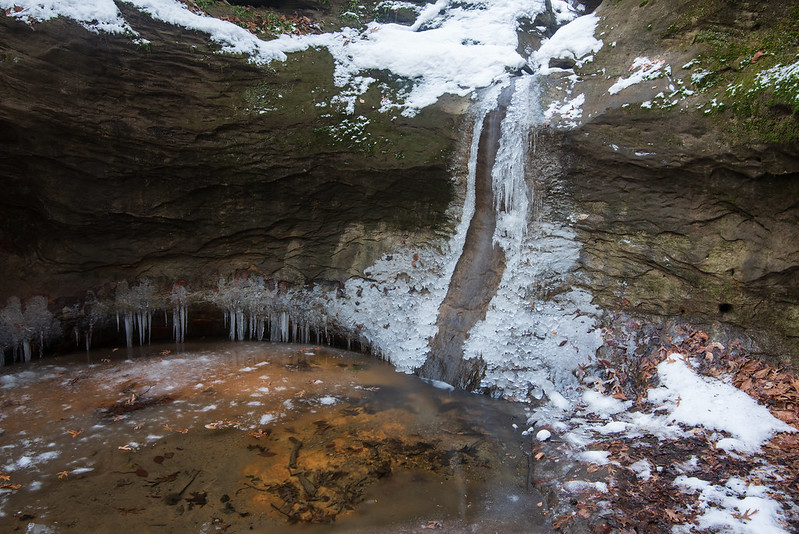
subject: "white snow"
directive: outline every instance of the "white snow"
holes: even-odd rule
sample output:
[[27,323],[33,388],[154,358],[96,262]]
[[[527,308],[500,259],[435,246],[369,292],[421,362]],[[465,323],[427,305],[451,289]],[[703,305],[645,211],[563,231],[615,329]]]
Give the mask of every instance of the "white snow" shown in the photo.
[[579,120],[582,116],[582,106],[585,102],[585,95],[581,94],[572,99],[567,99],[563,102],[552,102],[544,114],[545,119],[550,120],[557,115],[561,120],[563,126],[572,127],[577,126]]
[[[726,449],[735,459],[755,458],[763,444],[779,432],[797,432],[794,428],[775,418],[766,408],[724,379],[701,376],[680,354],[670,354],[657,368],[660,385],[649,389],[647,400],[654,405],[641,411],[630,411],[634,403],[605,395],[591,389],[585,390],[575,412],[565,415],[539,407],[528,419],[555,425],[553,418],[568,418],[569,429],[562,432],[563,442],[576,449],[575,456],[580,461],[593,464],[615,463],[606,451],[586,449],[597,440],[644,438],[638,445],[637,452],[645,455],[652,437],[662,440],[676,440],[698,436],[710,441],[721,455]],[[776,491],[732,477],[721,485],[714,485],[699,478],[698,457],[693,456],[673,466],[680,474],[673,483],[684,491],[698,494],[700,515],[696,526],[703,531],[745,533],[784,533],[782,505],[770,497]],[[663,471],[651,458],[641,458],[627,466],[642,480],[649,480],[655,471]],[[569,481],[564,484],[565,491],[582,492],[594,489],[586,481]],[[675,525],[672,533],[693,532],[694,524]],[[758,480],[757,467],[753,467],[751,477]],[[761,469],[773,470],[772,466]]]
[[608,493],[608,487],[606,483],[602,482],[591,482],[580,480],[569,480],[564,483],[564,489],[569,492],[574,493],[587,493],[597,491],[601,493]]
[[589,450],[581,452],[577,455],[577,459],[589,463],[599,465],[605,465],[610,463],[609,457],[611,452],[607,451]]
[[[352,112],[356,98],[377,81],[364,73],[374,69],[386,71],[409,82],[405,90],[384,90],[384,110],[399,108],[405,115],[412,115],[447,93],[464,96],[477,89],[508,78],[508,71],[519,70],[527,61],[516,51],[518,21],[523,18],[532,19],[545,10],[545,0],[495,0],[488,3],[481,0],[439,0],[422,8],[412,26],[371,22],[363,33],[347,27],[336,33],[301,36],[285,36],[266,42],[233,23],[194,13],[177,0],[130,0],[133,6],[159,20],[208,34],[211,40],[220,44],[223,52],[245,55],[258,64],[286,60],[286,54],[314,47],[328,49],[336,62],[334,81],[343,90],[336,100]],[[92,31],[138,35],[123,18],[112,0],[84,0],[77,2],[61,2],[57,0],[0,0],[0,7],[12,10],[12,16],[26,21],[45,20],[60,16],[75,20]],[[590,16],[569,30],[580,37],[575,45],[567,46],[568,35],[561,35],[555,43],[579,53],[585,46],[581,31],[592,31],[597,19]],[[552,2],[558,21],[564,22],[576,16],[573,10],[565,1]],[[13,13],[14,5],[22,7],[21,11]]]
[[531,57],[529,62],[533,69],[545,75],[553,71],[549,66],[549,60],[553,58],[568,58],[579,60],[599,51],[603,45],[603,41],[596,39],[594,35],[599,20],[598,16],[593,14],[580,17],[559,28],[554,35],[543,43],[539,49]]
[[716,444],[720,449],[750,452],[757,452],[762,444],[779,432],[796,432],[792,427],[772,416],[766,407],[757,404],[750,396],[728,383],[698,375],[679,355],[673,354],[658,366],[658,374],[661,380],[661,387],[649,391],[648,399],[668,410],[669,414],[664,419],[665,424],[680,423],[694,427],[700,427],[727,432],[732,437],[719,440]]
[[657,367],[661,383],[659,387],[648,390],[648,400],[656,405],[657,415],[647,413],[626,411],[632,406],[632,401],[622,401],[591,389],[584,390],[582,397],[585,412],[595,414],[608,422],[592,425],[591,429],[602,434],[609,434],[623,432],[629,437],[649,433],[668,439],[690,434],[691,429],[704,429],[729,433],[730,437],[717,436],[715,445],[720,449],[751,453],[759,451],[762,444],[779,432],[795,432],[794,428],[773,417],[766,407],[759,405],[745,393],[728,383],[699,375],[677,354],[673,354]]
[[698,517],[696,526],[706,531],[732,532],[738,534],[783,534],[787,532],[781,524],[780,504],[769,498],[765,487],[747,483],[737,478],[732,478],[723,486],[717,486],[696,477],[679,476],[674,484],[690,492],[698,492],[703,514]]
[[590,413],[595,413],[602,417],[606,417],[624,412],[630,407],[632,403],[628,401],[623,401],[603,394],[592,389],[584,390],[582,398],[584,403],[587,405],[586,411]]
[[[74,20],[87,29],[96,33],[100,31],[110,33],[137,35],[123,18],[113,0],[86,0],[65,2],[61,0],[0,0],[0,8],[10,10],[10,16],[27,22],[31,20],[44,21],[60,17]],[[17,11],[16,7],[23,8]]]
[[490,3],[468,0],[456,4],[446,0],[426,5],[412,26],[370,23],[366,32],[342,31],[342,38],[328,39],[311,36],[299,39],[315,46],[326,46],[337,62],[335,77],[338,85],[356,87],[360,93],[375,81],[362,75],[371,69],[383,69],[408,80],[414,80],[414,84],[396,105],[403,107],[405,115],[413,115],[416,111],[433,103],[443,94],[450,93],[464,96],[477,88],[489,86],[498,80],[508,78],[507,69],[518,69],[525,65],[525,59],[516,52],[518,40],[516,33],[517,20],[522,17],[534,17],[544,9],[544,1],[497,0]]
[[643,480],[648,480],[652,477],[651,468],[651,464],[647,459],[642,459],[630,465],[630,468],[635,472],[637,477]]
[[644,81],[654,79],[663,75],[665,70],[664,66],[668,68],[663,60],[652,61],[647,57],[636,57],[629,70],[633,73],[627,78],[621,77],[608,89],[608,93],[612,95],[619,93],[621,90]]

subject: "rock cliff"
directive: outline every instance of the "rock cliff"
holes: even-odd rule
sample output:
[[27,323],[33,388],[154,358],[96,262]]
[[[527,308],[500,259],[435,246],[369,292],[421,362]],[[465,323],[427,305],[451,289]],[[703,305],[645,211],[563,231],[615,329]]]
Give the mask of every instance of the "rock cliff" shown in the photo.
[[576,227],[583,245],[581,268],[600,306],[660,321],[687,320],[734,335],[743,333],[757,340],[760,349],[780,359],[799,357],[799,81],[795,72],[782,78],[773,75],[796,65],[799,48],[799,8],[782,2],[686,2],[678,0],[605,0],[596,11],[601,18],[597,31],[606,44],[591,61],[576,69],[580,79],[573,91],[586,95],[581,124],[564,135],[561,147],[568,162],[564,178],[576,204]]
[[[0,299],[46,295],[55,309],[83,300],[88,290],[111,300],[117,282],[147,278],[168,289],[179,279],[198,289],[243,272],[294,283],[347,280],[401,244],[432,242],[451,231],[463,192],[451,169],[463,165],[464,101],[448,97],[411,119],[378,113],[381,95],[374,89],[358,98],[355,117],[323,106],[333,92],[333,61],[326,52],[310,50],[279,64],[258,66],[241,57],[221,54],[207,36],[160,22],[122,2],[117,5],[142,39],[94,32],[64,18],[31,25],[0,15],[0,251]],[[765,353],[778,357],[799,357],[799,98],[795,73],[778,84],[768,75],[797,62],[799,9],[790,3],[663,0],[604,0],[596,10],[603,47],[589,62],[567,58],[553,65],[567,68],[547,78],[545,97],[582,111],[573,127],[556,115],[537,138],[551,153],[537,165],[552,176],[539,178],[541,212],[573,226],[583,247],[576,283],[590,290],[602,310],[666,324],[676,320],[696,321],[734,334],[743,333]],[[326,23],[331,27],[341,3],[294,2],[277,5],[309,27]],[[242,25],[265,27],[263,16],[225,6]],[[405,15],[399,10],[384,15],[403,22]]]

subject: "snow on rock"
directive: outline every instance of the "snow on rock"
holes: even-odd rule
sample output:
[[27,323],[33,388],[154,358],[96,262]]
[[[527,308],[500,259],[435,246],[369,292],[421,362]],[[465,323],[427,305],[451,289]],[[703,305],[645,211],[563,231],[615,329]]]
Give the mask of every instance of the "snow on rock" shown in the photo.
[[137,35],[123,18],[116,5],[115,0],[83,0],[79,2],[65,2],[61,0],[0,0],[0,8],[10,10],[9,16],[22,20],[29,23],[33,21],[44,21],[60,17],[74,20],[90,31],[97,33],[101,32]]
[[[449,0],[439,0],[422,8],[414,24],[410,26],[372,22],[363,33],[351,28],[321,35],[285,36],[266,42],[234,23],[195,13],[176,0],[130,0],[132,5],[157,20],[206,33],[211,40],[222,45],[221,52],[246,55],[257,64],[286,60],[286,54],[314,47],[328,49],[336,62],[334,81],[343,90],[338,99],[351,113],[356,98],[377,81],[366,73],[375,70],[387,71],[409,82],[404,89],[392,93],[386,90],[383,109],[400,108],[403,114],[411,116],[446,93],[463,95],[509,77],[509,71],[516,71],[527,63],[517,51],[518,41],[517,31],[520,19],[533,19],[547,9],[545,0],[496,0],[489,3],[478,0],[466,0],[456,3]],[[85,0],[78,2],[60,2],[56,0],[0,0],[0,7],[11,10],[14,17],[27,21],[42,21],[60,16],[75,20],[91,31],[138,35],[123,18],[113,0]],[[564,22],[574,16],[573,10],[566,2],[558,1],[552,4],[558,20]],[[23,9],[14,13],[15,4]]]
[[794,428],[775,418],[766,407],[760,405],[744,392],[725,382],[699,375],[678,354],[673,354],[657,366],[662,386],[650,390],[648,397],[651,402],[658,403],[669,412],[663,419],[664,424],[679,423],[690,426],[728,432],[733,437],[720,439],[716,444],[717,448],[746,452],[757,452],[763,444],[779,432],[796,432]]
[[[433,103],[446,92],[463,96],[477,88],[484,87],[507,77],[507,69],[520,69],[526,62],[517,52],[517,19],[524,17],[533,18],[545,9],[545,3],[539,0],[524,3],[513,0],[503,0],[487,3],[471,0],[453,5],[447,0],[440,0],[425,7],[412,26],[371,23],[364,33],[348,32],[346,40],[321,41],[316,37],[301,38],[327,47],[336,60],[336,76],[338,85],[352,85],[367,79],[361,74],[374,69],[385,69],[400,77],[415,81],[411,88],[395,106],[404,108],[404,114],[413,115],[416,111]],[[371,82],[359,90],[368,88]]]
[[632,74],[628,78],[621,77],[608,89],[608,93],[614,95],[626,88],[644,81],[655,79],[664,75],[668,67],[664,68],[665,64],[664,60],[653,61],[646,57],[637,57],[633,62],[629,70]]
[[572,99],[567,99],[563,102],[552,102],[548,108],[544,113],[544,118],[548,121],[552,119],[556,116],[559,117],[562,126],[571,127],[577,126],[579,121],[582,117],[582,107],[585,102],[585,95],[581,94]]
[[276,41],[262,41],[245,29],[232,23],[211,17],[196,14],[187,9],[186,5],[174,0],[133,0],[129,2],[142,11],[147,13],[155,19],[189,29],[203,32],[208,34],[212,40],[222,45],[222,52],[248,55],[257,63],[266,63],[273,60],[285,61],[286,57],[284,49],[292,50],[285,39],[280,39]]
[[549,68],[549,60],[555,58],[570,58],[576,60],[584,59],[590,54],[598,52],[604,44],[602,40],[597,39],[593,36],[600,18],[592,14],[580,17],[563,26],[532,55],[529,62],[533,69],[543,74],[547,74],[558,69]]

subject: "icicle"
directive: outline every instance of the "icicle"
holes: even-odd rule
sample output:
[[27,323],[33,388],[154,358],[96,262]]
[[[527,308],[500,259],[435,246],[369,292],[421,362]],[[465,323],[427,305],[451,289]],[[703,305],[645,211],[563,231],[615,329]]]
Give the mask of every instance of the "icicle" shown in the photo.
[[288,312],[281,312],[280,321],[280,342],[289,342],[289,317]]
[[93,331],[93,325],[90,323],[89,327],[85,334],[85,345],[87,353],[90,350]]
[[144,343],[145,327],[145,319],[143,311],[139,311],[136,315],[136,326],[138,330],[139,344],[142,347]]
[[245,333],[246,325],[244,319],[244,314],[243,310],[236,310],[237,319],[236,317],[237,323],[237,330],[236,332],[237,336],[237,340],[242,341],[245,339]]
[[187,307],[184,305],[176,305],[173,309],[173,335],[176,342],[183,344],[185,337],[187,322]]
[[24,358],[24,362],[27,362],[26,363],[31,361],[31,348],[30,343],[28,340],[24,340],[22,343]]
[[133,319],[132,312],[126,311],[124,314],[124,322],[126,337],[126,346],[130,349],[133,345]]
[[264,318],[262,317],[258,317],[257,326],[257,340],[259,341],[263,341],[264,335]]
[[[230,310],[229,317],[229,338],[231,341],[235,341],[236,327],[236,316],[234,312]],[[226,316],[229,314],[226,312]]]
[[185,339],[185,335],[187,331],[187,326],[188,310],[186,305],[181,306],[181,325],[182,323],[180,342],[183,343]]

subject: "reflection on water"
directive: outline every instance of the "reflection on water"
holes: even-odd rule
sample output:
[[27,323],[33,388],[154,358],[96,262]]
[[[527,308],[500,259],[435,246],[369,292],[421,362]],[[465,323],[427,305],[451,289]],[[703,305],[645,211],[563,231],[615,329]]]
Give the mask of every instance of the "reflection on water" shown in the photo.
[[37,532],[375,532],[414,532],[435,529],[452,532],[537,532],[544,531],[539,494],[525,488],[527,463],[520,434],[511,425],[525,421],[520,405],[436,389],[411,376],[395,373],[390,365],[358,354],[327,348],[259,343],[213,344],[208,343],[125,351],[98,351],[5,371],[0,377],[0,453],[0,527],[4,531]]

